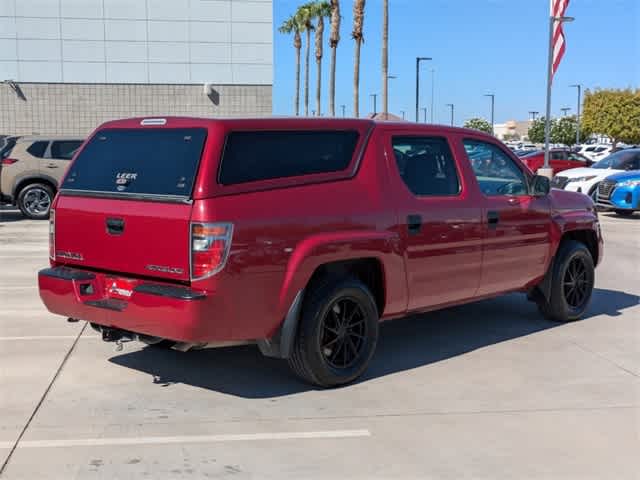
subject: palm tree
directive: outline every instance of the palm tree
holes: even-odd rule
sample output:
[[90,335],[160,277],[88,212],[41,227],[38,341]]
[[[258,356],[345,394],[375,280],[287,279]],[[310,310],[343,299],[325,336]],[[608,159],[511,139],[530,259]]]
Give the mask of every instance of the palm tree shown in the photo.
[[331,7],[327,1],[318,1],[313,6],[313,14],[316,19],[315,34],[315,42],[316,72],[317,76],[316,81],[316,115],[321,117],[321,91],[322,77],[321,72],[322,68],[323,46],[324,20],[325,17],[329,17],[331,13]]
[[340,13],[339,0],[330,0],[331,20],[331,29],[329,43],[331,50],[331,64],[329,90],[329,110],[331,116],[335,116],[335,87],[336,65],[336,53],[338,44],[340,40],[340,36],[339,32],[340,28],[340,19],[341,21]]
[[300,6],[296,13],[296,17],[301,26],[301,30],[306,32],[305,64],[305,89],[304,93],[305,111],[305,116],[308,116],[309,112],[309,72],[311,33],[314,27],[312,22],[314,18],[314,4],[310,2]]
[[383,0],[383,23],[382,46],[382,77],[383,87],[382,91],[383,103],[383,118],[388,120],[388,0]]
[[354,78],[353,82],[354,94],[354,116],[359,117],[359,85],[360,53],[361,45],[364,41],[363,32],[364,13],[365,5],[365,0],[354,0],[353,13],[353,26],[352,37],[355,41],[354,64]]
[[301,32],[301,27],[296,16],[297,15],[292,15],[289,19],[285,20],[279,28],[279,32],[285,34],[294,34],[294,40],[293,44],[296,54],[296,84],[294,101],[295,109],[295,115],[299,116],[300,90],[300,61],[301,39],[300,30]]

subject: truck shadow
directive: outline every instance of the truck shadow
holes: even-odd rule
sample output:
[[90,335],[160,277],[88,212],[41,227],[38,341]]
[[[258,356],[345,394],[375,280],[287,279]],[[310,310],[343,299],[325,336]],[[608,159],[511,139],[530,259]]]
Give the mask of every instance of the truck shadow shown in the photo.
[[[508,295],[499,298],[383,323],[377,351],[369,368],[358,382],[363,382],[398,372],[417,368],[464,354],[474,350],[564,325],[543,319],[534,305],[526,301],[522,295]],[[195,351],[184,353],[150,347],[113,357],[109,360],[116,365],[148,373],[159,387],[169,387],[173,384],[181,383],[245,398],[270,398],[294,394],[315,389],[293,378],[285,361],[263,357],[255,346],[247,346]],[[615,317],[621,315],[623,310],[640,304],[640,296],[612,290],[596,289],[586,319],[600,315]]]

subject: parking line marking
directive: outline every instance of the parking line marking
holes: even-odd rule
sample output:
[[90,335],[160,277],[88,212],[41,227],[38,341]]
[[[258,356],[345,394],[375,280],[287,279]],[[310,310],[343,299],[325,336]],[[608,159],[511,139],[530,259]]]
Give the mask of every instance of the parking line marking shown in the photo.
[[37,289],[39,285],[25,285],[23,286],[0,286],[0,291],[4,290],[7,291],[24,290],[28,290]]
[[[249,442],[254,441],[308,439],[329,439],[363,437],[371,437],[370,431],[365,429],[355,430],[317,431],[297,432],[283,432],[261,433],[178,436],[143,437],[123,438],[98,438],[55,440],[41,440],[21,441],[18,448],[45,448],[115,446],[148,445],[182,444],[187,443]],[[0,449],[12,448],[13,442],[0,442]]]
[[[51,340],[72,339],[76,339],[77,335],[52,335],[48,336],[16,336],[0,337],[0,341],[8,341],[41,340]],[[102,337],[95,335],[85,335],[80,338],[85,339],[97,339]]]

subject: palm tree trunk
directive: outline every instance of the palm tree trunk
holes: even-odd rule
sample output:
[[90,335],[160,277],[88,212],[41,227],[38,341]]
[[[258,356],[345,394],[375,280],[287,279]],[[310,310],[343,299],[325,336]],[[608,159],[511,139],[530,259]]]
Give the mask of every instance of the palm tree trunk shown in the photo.
[[296,50],[296,73],[295,96],[295,115],[299,117],[300,103],[300,80],[301,54],[299,46]]
[[363,30],[365,7],[366,0],[354,0],[353,7],[353,26],[352,37],[355,41],[354,64],[354,116],[359,117],[359,85],[360,63],[360,55],[361,45],[364,40],[363,34]]
[[388,118],[388,0],[383,0],[383,23],[382,46],[382,81],[383,89],[382,93],[383,101],[383,117],[386,121]]
[[321,83],[322,79],[321,70],[322,66],[321,64],[321,60],[316,60],[317,67],[316,88],[316,115],[321,117]]
[[310,46],[311,40],[310,31],[308,28],[306,31],[306,40],[305,63],[305,90],[304,94],[305,108],[305,116],[309,116],[309,78],[310,56]]
[[317,23],[314,31],[315,41],[315,53],[317,70],[316,68],[317,75],[316,80],[316,115],[321,117],[321,94],[322,78],[321,71],[322,67],[323,47],[324,19],[322,12],[317,15]]
[[329,110],[331,116],[335,116],[335,86],[336,64],[336,47],[331,47],[331,61],[330,72],[329,95]]
[[329,44],[331,49],[331,61],[329,87],[329,110],[331,116],[335,116],[335,87],[336,65],[336,61],[337,47],[340,40],[340,4],[339,0],[331,0],[330,2],[331,16],[331,27]]
[[354,102],[353,113],[354,111],[354,117],[359,118],[359,85],[360,63],[360,49],[361,43],[359,39],[356,39],[355,43],[354,62],[354,76],[353,80]]

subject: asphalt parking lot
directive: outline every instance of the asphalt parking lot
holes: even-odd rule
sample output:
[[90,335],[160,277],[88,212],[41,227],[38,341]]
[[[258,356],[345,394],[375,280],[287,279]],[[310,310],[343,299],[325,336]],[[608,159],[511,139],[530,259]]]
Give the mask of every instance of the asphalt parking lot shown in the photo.
[[254,478],[259,479],[351,478],[526,479],[640,479],[640,214],[629,219],[601,214],[606,246],[604,262],[597,271],[596,290],[586,319],[568,325],[546,322],[520,294],[384,324],[374,363],[361,382],[336,390],[317,390],[301,384],[290,375],[286,363],[261,357],[256,347],[242,347],[181,353],[128,343],[121,352],[101,341],[93,330],[47,313],[38,297],[35,273],[47,263],[47,222],[24,221],[16,210],[0,210],[0,466],[12,452],[2,479]]

